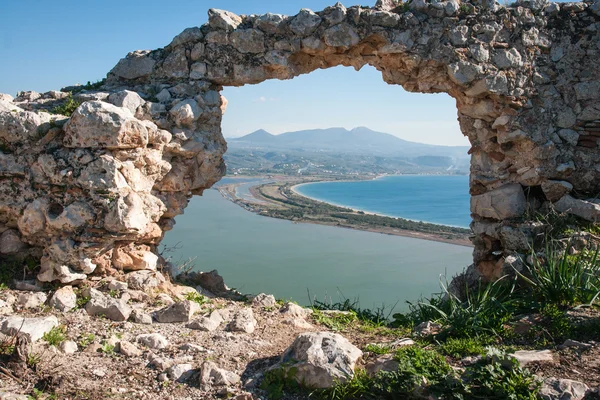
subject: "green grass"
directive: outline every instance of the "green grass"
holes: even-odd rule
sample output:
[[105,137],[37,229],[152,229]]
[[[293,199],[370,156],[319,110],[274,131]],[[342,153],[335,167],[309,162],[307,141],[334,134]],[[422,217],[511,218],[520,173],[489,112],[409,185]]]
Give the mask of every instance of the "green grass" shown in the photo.
[[439,345],[439,351],[443,354],[455,358],[461,358],[469,356],[483,355],[486,351],[485,346],[493,343],[495,339],[491,338],[480,337],[478,338],[450,338]]
[[83,349],[87,348],[88,346],[94,342],[96,338],[95,335],[90,333],[90,334],[85,335],[79,340],[78,345]]
[[313,320],[317,323],[324,326],[333,331],[341,331],[345,330],[348,326],[358,320],[356,314],[351,311],[346,312],[332,313],[323,313],[323,311],[314,308],[312,315]]
[[380,345],[374,344],[368,344],[364,349],[365,352],[369,352],[374,354],[381,355],[389,353],[391,351],[389,347],[387,346]]

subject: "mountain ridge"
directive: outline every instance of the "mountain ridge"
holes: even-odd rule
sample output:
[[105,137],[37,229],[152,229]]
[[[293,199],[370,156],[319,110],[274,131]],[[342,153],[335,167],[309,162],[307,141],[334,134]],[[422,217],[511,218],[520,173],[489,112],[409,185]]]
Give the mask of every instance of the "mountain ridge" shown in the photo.
[[455,158],[467,158],[469,146],[449,146],[428,144],[409,141],[387,133],[374,131],[366,127],[357,127],[350,130],[339,127],[303,130],[283,133],[275,136],[263,129],[258,130],[241,137],[226,139],[232,147],[245,148],[255,148],[285,150],[295,149],[323,151],[337,153],[377,154],[403,156],[443,156]]

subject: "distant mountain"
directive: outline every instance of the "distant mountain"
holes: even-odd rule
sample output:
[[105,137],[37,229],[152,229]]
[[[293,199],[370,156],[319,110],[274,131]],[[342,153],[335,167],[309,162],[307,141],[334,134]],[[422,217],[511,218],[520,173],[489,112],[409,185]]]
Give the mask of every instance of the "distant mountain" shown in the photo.
[[461,159],[468,158],[467,152],[470,147],[464,146],[443,146],[418,143],[404,140],[390,134],[373,131],[365,127],[360,127],[350,130],[343,128],[337,128],[306,130],[273,135],[262,129],[239,138],[228,139],[229,148],[264,150],[274,150],[283,151],[288,150],[313,151],[333,153],[343,153],[362,154],[413,158],[418,157],[429,157],[433,156],[446,157],[453,159]]

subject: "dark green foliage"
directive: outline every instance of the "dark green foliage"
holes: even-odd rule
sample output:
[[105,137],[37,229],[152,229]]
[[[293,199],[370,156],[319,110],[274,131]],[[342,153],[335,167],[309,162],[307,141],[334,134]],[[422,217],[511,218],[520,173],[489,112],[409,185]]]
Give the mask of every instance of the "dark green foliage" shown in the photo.
[[540,384],[529,370],[521,368],[517,360],[499,351],[491,349],[488,354],[475,364],[467,367],[460,380],[455,381],[455,385],[438,386],[439,391],[446,394],[443,398],[461,400],[471,399],[524,400],[536,400]]
[[72,94],[69,94],[64,103],[58,106],[54,107],[51,111],[52,113],[57,114],[68,116],[70,117],[73,113],[81,104],[81,102],[74,100]]
[[478,288],[474,289],[465,288],[465,299],[461,299],[456,295],[448,291],[446,286],[442,285],[445,295],[439,295],[427,300],[410,305],[410,312],[406,315],[394,315],[395,320],[402,322],[411,321],[416,324],[426,321],[435,321],[443,326],[442,336],[451,337],[470,337],[498,335],[504,331],[504,326],[511,318],[515,311],[516,303],[512,297],[515,286],[502,279],[490,284],[480,284]]
[[598,301],[600,294],[600,261],[598,257],[598,248],[595,252],[583,251],[575,256],[571,256],[565,251],[558,250],[549,245],[546,249],[545,256],[541,257],[532,252],[533,264],[527,266],[527,271],[520,276],[529,290],[529,297],[543,304],[556,304],[560,306],[574,306],[580,304],[586,304],[590,305]]
[[290,393],[294,393],[299,391],[301,387],[296,380],[295,376],[297,373],[297,368],[284,366],[279,368],[273,369],[266,372],[260,386],[261,389],[267,391],[267,398],[275,400],[279,399],[283,397],[284,391]]

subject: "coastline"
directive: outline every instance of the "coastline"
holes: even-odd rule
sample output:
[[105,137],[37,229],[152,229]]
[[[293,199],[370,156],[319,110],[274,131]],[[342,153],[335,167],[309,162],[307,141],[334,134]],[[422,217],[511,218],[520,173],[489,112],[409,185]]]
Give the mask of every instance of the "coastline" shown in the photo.
[[[467,229],[459,227],[428,223],[374,213],[333,204],[305,196],[293,189],[301,185],[321,182],[342,181],[325,177],[318,177],[313,181],[303,182],[295,177],[268,177],[276,182],[269,184],[263,184],[259,182],[267,177],[256,177],[257,183],[248,189],[254,201],[237,196],[237,187],[248,182],[230,183],[222,185],[217,188],[223,197],[247,210],[257,214],[274,218],[290,220],[294,223],[307,223],[333,226],[384,234],[445,243],[469,247],[474,247],[468,238]],[[302,201],[301,211],[307,208],[331,208],[330,214],[307,215],[294,213],[297,209],[294,201]],[[339,217],[340,213],[355,218],[363,218],[367,216],[369,220],[375,220],[375,222],[359,223],[346,219],[338,220],[330,217]],[[405,227],[396,227],[389,224],[390,219],[394,223],[408,223],[412,226],[417,226],[417,229],[409,229]],[[300,199],[292,199],[285,194],[286,189],[291,194],[295,194]],[[270,194],[263,193],[265,189],[271,190]],[[294,215],[288,215],[291,211]]]
[[[392,215],[370,211],[363,209],[356,208],[343,204],[341,204],[314,197],[309,196],[297,190],[297,188],[307,185],[332,182],[330,181],[317,181],[313,182],[307,182],[294,185],[289,189],[299,196],[304,197],[313,201],[320,202],[339,207],[351,209],[355,212],[360,212],[369,215],[379,216],[391,218],[399,218],[415,222],[420,222],[428,224],[442,225],[454,228],[469,229],[469,227],[439,223],[439,222],[412,219],[401,216]],[[383,175],[375,178],[373,180],[389,176],[409,176],[407,175]],[[349,182],[340,180],[339,182]],[[409,175],[412,176],[419,176],[417,175]]]

